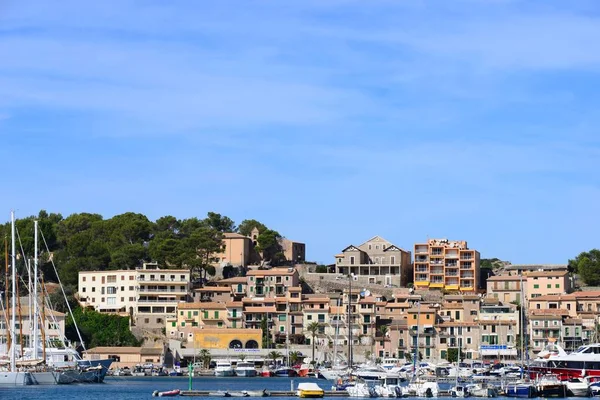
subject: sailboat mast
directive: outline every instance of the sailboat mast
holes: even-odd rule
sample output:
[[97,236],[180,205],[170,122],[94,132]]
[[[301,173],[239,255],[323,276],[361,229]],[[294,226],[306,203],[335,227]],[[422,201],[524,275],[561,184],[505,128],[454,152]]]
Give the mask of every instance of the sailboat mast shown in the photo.
[[[11,211],[11,238],[12,244],[11,253],[12,275],[12,289],[11,312],[11,334],[14,335],[16,327],[16,260],[15,237],[15,218],[14,211]],[[11,350],[11,362],[10,364],[11,372],[16,372],[16,340],[13,340]]]
[[36,361],[39,356],[38,345],[39,337],[38,332],[39,328],[38,323],[38,316],[39,312],[38,307],[38,244],[38,222],[36,219],[34,222],[34,240],[35,244],[34,251],[34,273],[33,296],[33,300],[34,314],[33,318],[34,322],[33,329],[33,356]]
[[5,243],[5,304],[7,309],[6,316],[6,328],[7,326],[6,332],[7,342],[6,340],[7,346],[7,354],[11,346],[10,321],[10,316],[11,314],[9,306],[9,262],[8,241],[7,236],[5,236],[4,245]]
[[522,272],[521,270],[520,281],[520,317],[519,315],[520,321],[520,325],[521,347],[521,374],[520,378],[523,379],[523,375],[524,367],[523,363],[524,349],[524,344],[525,340],[524,335],[524,311],[525,313],[524,307],[524,303],[523,278]]

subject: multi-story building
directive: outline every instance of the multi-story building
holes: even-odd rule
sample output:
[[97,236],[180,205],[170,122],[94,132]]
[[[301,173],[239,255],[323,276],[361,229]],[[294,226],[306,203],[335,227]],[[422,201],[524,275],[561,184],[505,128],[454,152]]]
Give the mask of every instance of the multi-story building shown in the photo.
[[190,271],[186,269],[159,269],[157,263],[145,263],[142,268],[133,270],[89,271],[79,271],[79,281],[78,294],[80,303],[85,307],[91,307],[100,312],[115,313],[132,316],[131,324],[150,329],[162,329],[165,325],[165,317],[175,315],[177,303],[187,301],[191,286],[190,279]]
[[247,297],[266,297],[285,296],[289,288],[299,286],[299,276],[298,271],[294,268],[275,268],[266,270],[251,270],[247,272]]
[[439,313],[445,320],[450,320],[462,322],[474,322],[478,317],[480,306],[480,297],[477,295],[446,295],[442,304]]
[[430,239],[425,243],[419,243],[414,245],[414,283],[417,288],[441,289],[471,292],[477,289],[479,277],[480,256],[478,251],[467,248],[467,241],[450,241],[446,239]]
[[478,358],[480,347],[480,326],[475,322],[467,322],[451,320],[439,323],[437,327],[439,340],[439,346],[436,347],[437,349],[439,360],[447,360],[449,349],[456,349],[456,354],[461,354],[466,359],[473,359]]
[[347,247],[339,254],[335,256],[335,272],[339,274],[348,275],[353,274],[358,277],[365,277],[369,283],[386,285],[405,286],[411,279],[411,254],[379,236],[375,236],[362,244],[358,246],[351,245]]
[[248,277],[234,277],[220,280],[216,282],[217,286],[222,287],[229,287],[231,295],[236,301],[241,301],[243,297],[245,297],[248,291],[247,289],[248,283]]
[[507,274],[503,275],[492,276],[488,278],[486,283],[487,289],[487,296],[496,298],[497,299],[504,303],[511,303],[520,304],[522,294],[527,299],[527,277],[520,275],[512,275]]
[[572,280],[569,275],[568,271],[562,270],[558,270],[556,271],[538,271],[526,272],[527,280],[527,293],[529,298],[534,298],[546,295],[558,295],[570,293],[572,290]]
[[417,354],[419,360],[433,360],[438,358],[435,350],[437,339],[437,333],[435,327],[438,320],[438,316],[435,308],[421,305],[407,310],[407,325],[410,337],[407,350],[411,354]]
[[330,300],[328,296],[316,294],[314,295],[305,295],[302,297],[303,311],[304,333],[306,337],[306,343],[311,345],[312,341],[311,334],[308,334],[308,328],[311,323],[317,322],[319,325],[318,335],[316,339],[324,338],[326,325],[330,325],[329,317],[330,315]]
[[560,341],[563,328],[563,321],[568,315],[568,310],[553,309],[551,310],[531,310],[529,317],[529,329],[531,350],[535,353],[539,352],[547,345],[549,341]]
[[193,336],[192,332],[194,328],[218,328],[222,329],[230,326],[226,304],[213,302],[182,303],[178,304],[176,315],[166,318],[166,333],[173,338],[186,339]]
[[192,292],[192,298],[193,302],[219,302],[224,303],[232,299],[232,288],[225,286],[203,286],[205,287],[194,289]]

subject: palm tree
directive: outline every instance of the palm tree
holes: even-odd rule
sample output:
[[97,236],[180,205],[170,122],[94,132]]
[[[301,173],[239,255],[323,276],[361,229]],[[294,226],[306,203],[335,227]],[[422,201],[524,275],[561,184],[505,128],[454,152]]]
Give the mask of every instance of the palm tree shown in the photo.
[[199,351],[198,356],[202,363],[204,368],[208,369],[210,365],[211,359],[212,358],[209,350],[205,349],[203,349]]
[[315,358],[315,341],[316,337],[320,330],[320,326],[319,322],[314,321],[309,324],[306,329],[309,334],[311,334],[312,354],[312,359],[311,363],[313,364],[316,363]]
[[383,325],[381,326],[380,326],[379,330],[383,338],[383,345],[384,357],[385,355],[385,345],[387,337],[387,335],[389,331],[389,327],[387,325]]
[[302,357],[299,351],[293,351],[289,353],[289,357],[291,365],[295,365],[298,361],[300,361]]
[[274,363],[276,363],[277,359],[281,358],[282,356],[282,355],[279,351],[273,350],[275,351],[271,351],[268,355],[269,358],[273,360]]

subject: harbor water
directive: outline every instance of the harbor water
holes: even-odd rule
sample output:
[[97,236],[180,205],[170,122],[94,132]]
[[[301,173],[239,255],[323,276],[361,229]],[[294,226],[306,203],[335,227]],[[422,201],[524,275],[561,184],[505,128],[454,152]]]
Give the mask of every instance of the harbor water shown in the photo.
[[[104,384],[82,384],[39,386],[0,387],[0,400],[27,400],[32,399],[55,400],[71,399],[82,400],[120,400],[151,399],[153,390],[166,391],[174,389],[187,390],[189,381],[187,377],[106,377]],[[330,389],[332,382],[313,378],[263,378],[259,377],[251,378],[229,377],[195,377],[193,381],[193,390],[220,391],[266,390],[278,391],[289,391],[293,380],[295,388],[299,382],[315,382],[322,388],[326,390]],[[202,397],[209,400],[223,399],[223,397]],[[445,400],[452,399],[449,397],[438,397],[438,399]]]

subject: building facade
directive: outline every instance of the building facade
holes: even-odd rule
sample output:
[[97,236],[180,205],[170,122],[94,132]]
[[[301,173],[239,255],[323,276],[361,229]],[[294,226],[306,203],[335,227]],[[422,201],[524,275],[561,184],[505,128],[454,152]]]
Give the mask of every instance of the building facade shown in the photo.
[[79,271],[78,294],[80,303],[84,307],[91,307],[100,312],[112,313],[131,316],[131,324],[149,329],[162,329],[165,325],[166,316],[173,316],[176,311],[177,304],[188,300],[191,287],[190,276],[190,271],[186,269],[159,269],[157,263],[145,263],[142,268],[133,270],[89,271]]
[[335,272],[339,274],[346,275],[364,276],[368,277],[370,283],[394,286],[404,286],[412,280],[411,267],[411,253],[402,249],[379,236],[375,236],[362,244],[358,246],[351,245],[347,247],[339,254],[335,256]]
[[474,292],[477,288],[479,277],[480,256],[478,251],[467,248],[467,241],[450,241],[446,239],[431,239],[424,243],[414,244],[414,284],[416,288],[442,289],[454,291]]

